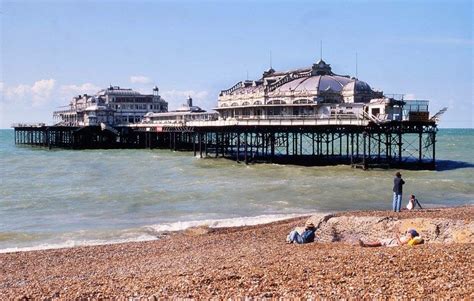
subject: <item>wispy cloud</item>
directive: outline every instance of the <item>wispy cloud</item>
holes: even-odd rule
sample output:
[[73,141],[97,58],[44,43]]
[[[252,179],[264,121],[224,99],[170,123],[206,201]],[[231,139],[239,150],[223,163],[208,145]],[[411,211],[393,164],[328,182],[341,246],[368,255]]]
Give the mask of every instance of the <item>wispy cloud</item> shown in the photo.
[[138,75],[134,76],[131,76],[130,78],[130,82],[134,84],[148,84],[152,83],[152,79],[148,78],[149,77]]
[[184,99],[190,96],[197,99],[201,99],[205,98],[209,95],[208,91],[204,91],[186,90],[170,90],[166,91],[163,91],[161,94],[162,97],[172,99]]
[[101,88],[98,86],[94,84],[90,83],[83,83],[85,84],[81,84],[77,85],[78,84],[62,85],[60,88],[60,94],[65,96],[67,97],[71,97],[75,95],[82,94],[94,94],[100,90]]
[[49,102],[51,96],[56,84],[56,80],[52,79],[43,79],[33,83],[32,85],[25,84],[21,84],[14,86],[9,87],[3,84],[2,85],[2,89],[5,97],[4,101],[14,100],[17,101],[23,101],[30,102],[32,106],[36,107],[41,106]]
[[58,85],[56,79],[42,79],[30,84],[21,84],[9,86],[2,82],[0,85],[0,89],[3,97],[2,102],[8,103],[9,102],[21,103],[28,106],[39,107],[53,105],[67,104],[70,98],[79,94],[93,94],[100,90],[100,87],[92,83]]
[[181,104],[186,103],[186,99],[190,96],[194,99],[194,105],[204,107],[209,106],[208,101],[209,96],[209,92],[204,90],[200,91],[192,90],[168,90],[166,91],[161,91],[160,94],[169,104],[169,108],[172,109],[177,106]]

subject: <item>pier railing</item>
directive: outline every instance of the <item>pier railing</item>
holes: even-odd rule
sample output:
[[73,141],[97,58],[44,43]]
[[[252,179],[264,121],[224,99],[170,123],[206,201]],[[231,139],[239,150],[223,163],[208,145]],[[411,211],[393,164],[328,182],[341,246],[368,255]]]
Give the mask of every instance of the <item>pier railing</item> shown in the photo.
[[41,123],[37,122],[39,123],[14,123],[10,126],[13,128],[26,128],[43,127],[47,125],[45,123]]

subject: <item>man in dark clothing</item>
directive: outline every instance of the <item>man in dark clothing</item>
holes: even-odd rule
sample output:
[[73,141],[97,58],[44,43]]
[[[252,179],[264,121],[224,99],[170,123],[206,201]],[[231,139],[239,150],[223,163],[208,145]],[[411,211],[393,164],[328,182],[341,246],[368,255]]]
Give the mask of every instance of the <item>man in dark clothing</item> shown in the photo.
[[401,173],[397,172],[394,179],[393,194],[393,199],[392,203],[393,211],[396,212],[400,212],[401,208],[402,196],[402,192],[403,186],[405,183],[403,179],[401,177]]

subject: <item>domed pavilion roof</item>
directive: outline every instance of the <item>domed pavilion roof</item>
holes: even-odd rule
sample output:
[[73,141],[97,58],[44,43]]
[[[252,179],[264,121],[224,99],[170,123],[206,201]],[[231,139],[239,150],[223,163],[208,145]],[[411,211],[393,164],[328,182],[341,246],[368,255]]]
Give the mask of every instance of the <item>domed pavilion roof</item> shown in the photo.
[[353,81],[350,78],[342,76],[336,75],[317,75],[315,76],[304,77],[296,79],[284,84],[275,90],[275,92],[300,91],[315,91],[319,92],[331,90],[337,93],[341,92],[344,86]]
[[371,92],[372,90],[370,86],[366,82],[355,79],[354,79],[343,87],[343,92],[356,92],[354,93],[361,92]]

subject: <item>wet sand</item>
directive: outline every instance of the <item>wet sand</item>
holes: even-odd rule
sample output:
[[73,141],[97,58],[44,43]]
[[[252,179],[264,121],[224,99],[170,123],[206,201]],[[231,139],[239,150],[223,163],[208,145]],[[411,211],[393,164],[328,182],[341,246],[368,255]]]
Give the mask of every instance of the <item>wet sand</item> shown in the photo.
[[[219,229],[191,229],[156,241],[0,254],[0,299],[43,298],[61,299],[82,298],[104,299],[121,297],[170,298],[194,298],[199,299],[237,297],[331,297],[336,298],[351,297],[455,298],[474,299],[473,244],[426,244],[413,247],[405,246],[390,248],[364,248],[341,243],[313,243],[302,245],[285,244],[285,237],[293,227],[302,225],[307,217],[293,219],[264,225]],[[393,213],[386,211],[363,211],[338,213],[338,215],[361,216],[391,216],[401,218],[425,217],[457,219],[471,221],[474,217],[474,206],[452,208],[420,210],[412,212]]]

